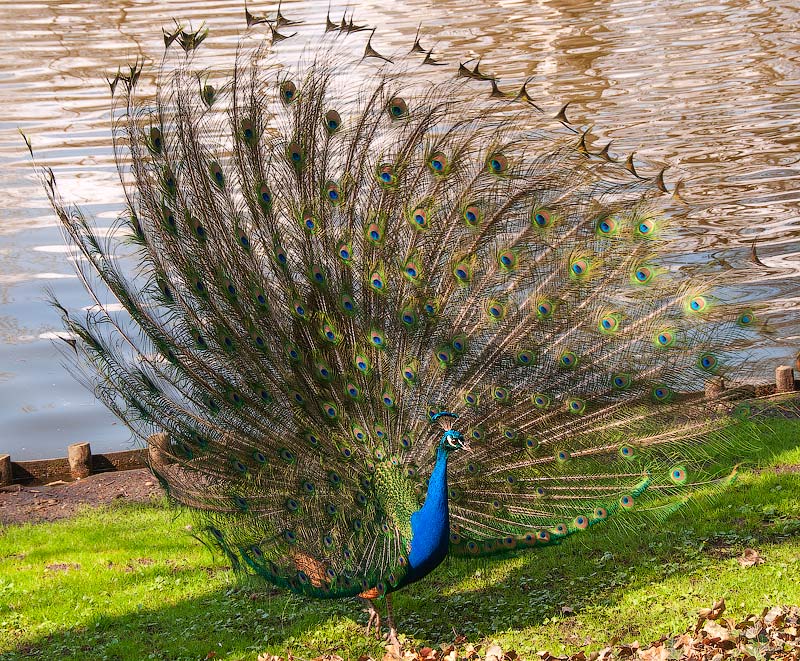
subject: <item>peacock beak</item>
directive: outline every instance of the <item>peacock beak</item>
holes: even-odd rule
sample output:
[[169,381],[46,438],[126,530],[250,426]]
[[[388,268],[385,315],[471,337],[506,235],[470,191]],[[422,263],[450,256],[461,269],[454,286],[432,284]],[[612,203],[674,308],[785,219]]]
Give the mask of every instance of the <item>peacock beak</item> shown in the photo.
[[463,440],[462,442],[461,449],[468,452],[472,452],[473,451],[469,443],[469,441]]

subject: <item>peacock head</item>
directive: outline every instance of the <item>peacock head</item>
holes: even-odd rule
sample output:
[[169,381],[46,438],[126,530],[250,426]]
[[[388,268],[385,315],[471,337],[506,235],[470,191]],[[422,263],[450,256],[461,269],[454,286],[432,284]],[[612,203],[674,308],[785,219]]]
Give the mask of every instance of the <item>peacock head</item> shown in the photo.
[[434,414],[430,420],[439,422],[444,430],[439,446],[439,448],[444,450],[448,453],[455,450],[471,450],[467,439],[459,431],[452,429],[452,424],[454,420],[458,418],[457,414],[445,411]]
[[461,450],[472,451],[467,440],[460,432],[451,429],[444,432],[440,445],[446,452],[450,452],[454,450]]

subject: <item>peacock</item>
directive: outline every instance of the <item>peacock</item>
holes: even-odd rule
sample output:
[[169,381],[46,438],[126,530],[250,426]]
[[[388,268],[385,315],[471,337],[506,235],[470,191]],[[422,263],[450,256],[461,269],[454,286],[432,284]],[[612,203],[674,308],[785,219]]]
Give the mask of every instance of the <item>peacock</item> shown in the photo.
[[390,642],[398,645],[390,594],[427,576],[449,556],[486,557],[549,546],[637,510],[671,513],[698,484],[727,480],[710,469],[716,452],[729,444],[734,391],[718,385],[744,376],[761,319],[756,309],[727,302],[736,272],[705,260],[674,257],[669,249],[687,209],[676,186],[670,191],[662,170],[645,176],[643,166],[590,147],[586,132],[572,126],[565,111],[547,115],[523,86],[510,92],[474,60],[451,66],[416,38],[411,52],[385,56],[375,46],[375,29],[329,18],[315,42],[287,64],[281,50],[295,21],[246,13],[248,30],[260,44],[240,49],[227,81],[197,66],[197,51],[209,33],[179,25],[164,34],[166,51],[155,96],[138,92],[141,62],[111,78],[115,152],[128,206],[110,235],[101,235],[79,210],[61,201],[51,171],[41,170],[46,190],[76,255],[76,267],[94,304],[81,316],[53,299],[69,332],[77,370],[102,402],[150,446],[152,469],[172,499],[196,515],[196,529],[239,570],[296,593],[319,598],[361,597],[370,609],[366,632],[382,630],[375,600],[385,598]]

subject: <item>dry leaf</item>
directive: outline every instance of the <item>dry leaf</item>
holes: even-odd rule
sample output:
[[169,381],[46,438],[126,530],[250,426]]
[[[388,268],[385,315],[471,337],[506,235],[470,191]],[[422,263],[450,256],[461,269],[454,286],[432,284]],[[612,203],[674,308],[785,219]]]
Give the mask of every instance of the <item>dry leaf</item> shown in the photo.
[[750,548],[746,548],[743,553],[743,555],[737,558],[737,562],[743,567],[749,567],[759,565],[765,562],[764,558],[761,556],[757,550]]
[[496,644],[492,644],[487,648],[485,657],[486,661],[503,661],[504,654],[502,648]]
[[763,618],[765,623],[770,626],[779,626],[783,623],[784,619],[784,608],[777,606],[775,606],[765,613]]
[[718,640],[730,640],[730,633],[727,628],[713,621],[707,621],[703,626],[703,630],[711,639]]
[[643,650],[639,650],[638,655],[642,661],[667,661],[670,655],[669,651],[662,645],[658,645]]

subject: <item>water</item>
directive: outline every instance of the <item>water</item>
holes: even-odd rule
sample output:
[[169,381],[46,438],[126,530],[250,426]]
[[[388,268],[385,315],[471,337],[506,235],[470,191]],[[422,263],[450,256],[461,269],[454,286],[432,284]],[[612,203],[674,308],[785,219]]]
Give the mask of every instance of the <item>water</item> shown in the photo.
[[[751,242],[757,238],[759,259],[770,268],[748,290],[767,301],[775,334],[769,339],[772,364],[788,361],[800,346],[800,213],[800,8],[793,2],[746,0],[719,2],[548,0],[506,0],[495,3],[413,0],[402,3],[363,2],[354,7],[356,23],[380,26],[373,43],[382,53],[409,49],[421,21],[423,42],[448,63],[481,55],[483,70],[500,76],[502,88],[510,89],[529,77],[529,93],[551,113],[570,100],[569,117],[574,124],[593,125],[594,149],[613,139],[612,154],[634,151],[649,162],[670,164],[667,181],[685,180],[687,198],[698,205],[685,222],[684,249],[725,249],[745,260]],[[44,302],[47,286],[69,307],[89,304],[64,249],[58,225],[34,176],[18,128],[31,137],[40,162],[55,169],[64,198],[80,204],[104,227],[112,222],[122,203],[110,146],[109,90],[104,77],[138,57],[151,66],[163,50],[161,27],[171,27],[173,17],[212,27],[205,48],[221,61],[229,59],[244,24],[243,2],[78,1],[38,0],[16,2],[0,1],[0,162],[2,169],[0,212],[0,450],[21,459],[63,455],[67,444],[88,439],[96,451],[127,448],[130,434],[65,371],[53,336],[60,327],[56,315]],[[323,26],[327,3],[284,1],[284,14]],[[249,6],[254,13],[274,12],[274,5]],[[345,6],[334,6],[332,16],[338,21]]]

